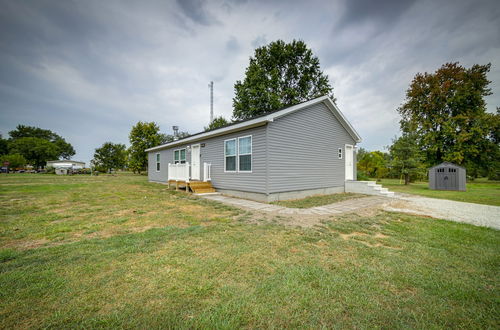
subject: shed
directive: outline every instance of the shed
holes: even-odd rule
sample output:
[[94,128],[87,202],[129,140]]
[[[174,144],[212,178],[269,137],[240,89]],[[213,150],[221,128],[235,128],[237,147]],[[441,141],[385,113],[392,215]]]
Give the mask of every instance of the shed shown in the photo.
[[466,191],[466,169],[460,166],[448,162],[444,162],[429,169],[429,189],[438,190],[451,190]]

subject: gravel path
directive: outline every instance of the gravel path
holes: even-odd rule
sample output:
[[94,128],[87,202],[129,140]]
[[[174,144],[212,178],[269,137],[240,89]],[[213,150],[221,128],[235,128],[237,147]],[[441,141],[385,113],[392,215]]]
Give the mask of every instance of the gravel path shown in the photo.
[[398,194],[397,199],[399,200],[384,206],[384,210],[409,213],[434,217],[435,218],[443,219],[480,226],[488,227],[496,229],[500,229],[500,207],[496,206],[485,205],[440,199],[430,198],[413,195],[402,194]]

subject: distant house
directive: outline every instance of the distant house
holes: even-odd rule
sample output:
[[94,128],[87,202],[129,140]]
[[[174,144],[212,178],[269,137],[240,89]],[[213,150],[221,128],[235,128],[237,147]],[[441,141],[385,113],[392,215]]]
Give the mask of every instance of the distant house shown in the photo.
[[200,133],[148,149],[148,178],[153,182],[184,184],[196,192],[211,192],[211,186],[221,193],[264,201],[270,201],[304,197],[312,194],[344,192],[346,183],[356,179],[356,144],[362,140],[356,131],[329,97],[324,96],[271,113],[232,124],[225,127]]
[[47,161],[46,168],[53,168],[55,169],[55,173],[59,175],[64,175],[74,173],[72,172],[80,170],[84,168],[85,168],[85,162],[76,161],[72,160],[55,160],[51,161]]

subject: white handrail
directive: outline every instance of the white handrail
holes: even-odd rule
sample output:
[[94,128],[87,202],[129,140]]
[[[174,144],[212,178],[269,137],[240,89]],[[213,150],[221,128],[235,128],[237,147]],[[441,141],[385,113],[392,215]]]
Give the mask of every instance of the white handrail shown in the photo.
[[202,177],[204,177],[203,181],[211,181],[211,163],[204,163],[204,172],[203,170],[204,176]]
[[187,162],[183,164],[179,163],[175,164],[168,163],[168,180],[185,181],[189,181],[190,177],[189,173],[190,169],[190,166],[188,162]]

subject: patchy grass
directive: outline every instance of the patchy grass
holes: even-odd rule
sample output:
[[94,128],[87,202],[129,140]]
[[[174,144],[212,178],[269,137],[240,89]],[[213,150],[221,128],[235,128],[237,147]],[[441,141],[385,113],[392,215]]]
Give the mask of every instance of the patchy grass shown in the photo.
[[339,202],[351,199],[366,197],[367,196],[362,194],[348,193],[335,193],[337,194],[323,195],[317,195],[308,197],[301,199],[290,200],[273,202],[271,204],[279,205],[291,208],[308,208],[330,204]]
[[412,183],[406,186],[397,179],[383,179],[378,182],[385,187],[392,191],[411,194],[421,195],[421,196],[466,202],[482,204],[500,206],[500,181],[491,181],[484,179],[478,179],[473,182],[467,182],[466,187],[467,191],[453,191],[431,190],[428,186],[428,182],[420,182]]
[[[328,328],[494,328],[498,327],[500,260],[499,256],[500,234],[496,230],[396,213],[377,213],[370,216],[348,215],[326,221],[322,226],[306,229],[270,224],[252,225],[245,222],[237,210],[167,190],[165,186],[145,182],[145,178],[133,176],[115,177],[99,176],[95,181],[88,177],[30,176],[10,177],[0,177],[1,226],[0,242],[0,328],[241,328]],[[65,191],[30,189],[30,182],[64,185]],[[27,183],[22,193],[17,185],[4,185],[4,183]]]

